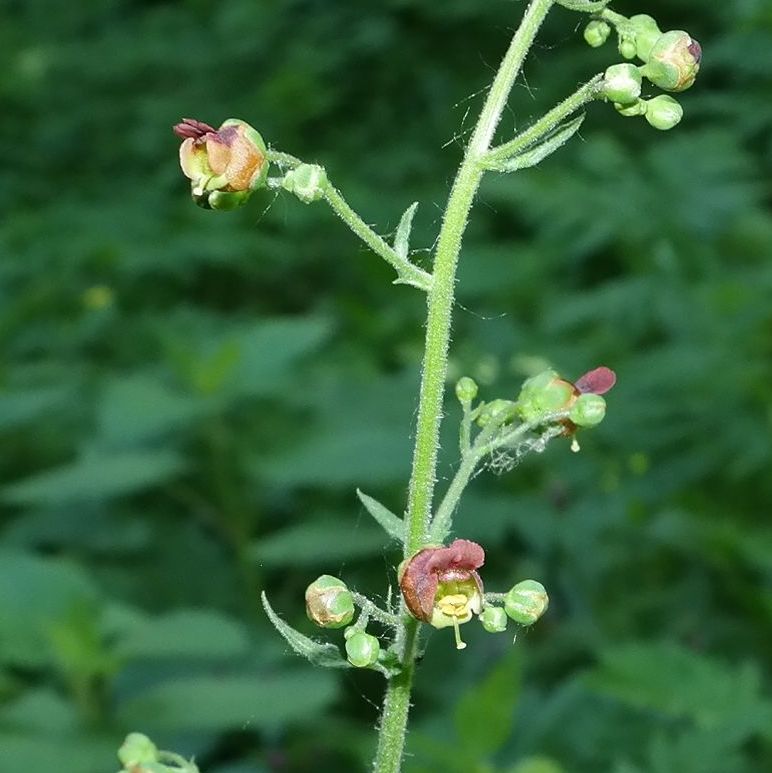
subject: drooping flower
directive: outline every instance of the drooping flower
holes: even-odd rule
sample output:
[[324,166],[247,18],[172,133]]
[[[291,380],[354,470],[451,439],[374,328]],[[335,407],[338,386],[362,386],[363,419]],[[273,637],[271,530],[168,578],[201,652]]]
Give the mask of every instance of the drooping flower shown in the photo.
[[479,614],[482,608],[483,596],[483,583],[477,571],[484,563],[485,557],[483,549],[478,543],[458,538],[447,547],[439,546],[423,548],[405,562],[400,572],[400,587],[407,606],[413,616],[438,628],[453,626],[457,649],[463,649],[466,645],[461,641],[459,625],[468,622],[474,614]]
[[244,204],[253,191],[264,184],[269,167],[266,155],[266,147],[259,133],[247,123],[238,119],[227,119],[218,129],[194,119],[184,119],[172,129],[183,140],[180,150],[180,164],[183,172],[191,181],[192,195],[197,204],[207,208],[220,209],[232,209]]

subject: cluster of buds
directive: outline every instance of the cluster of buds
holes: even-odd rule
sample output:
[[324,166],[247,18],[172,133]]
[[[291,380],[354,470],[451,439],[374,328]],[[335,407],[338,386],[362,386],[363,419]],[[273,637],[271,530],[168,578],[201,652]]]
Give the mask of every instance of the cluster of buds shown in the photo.
[[269,166],[266,147],[260,134],[247,123],[238,119],[228,119],[217,129],[205,123],[192,119],[185,119],[173,127],[174,132],[183,139],[180,149],[180,164],[183,172],[190,181],[192,196],[197,204],[207,209],[232,210],[244,204],[254,191],[265,184]]
[[548,598],[546,592],[541,584],[531,580],[518,583],[504,597],[504,609],[486,602],[482,580],[477,570],[483,566],[485,558],[484,550],[478,543],[458,538],[448,546],[429,546],[422,548],[400,566],[398,574],[400,586],[407,608],[414,617],[437,628],[453,627],[456,646],[459,650],[466,647],[460,636],[460,625],[467,623],[476,615],[484,629],[492,634],[506,631],[508,617],[521,625],[530,626],[548,609]]
[[651,99],[642,99],[641,95],[644,78],[656,87],[668,92],[681,92],[692,86],[700,69],[701,45],[685,31],[677,30],[662,32],[654,19],[647,14],[638,14],[628,19],[619,15],[601,12],[600,17],[589,22],[584,31],[585,40],[593,47],[601,46],[609,38],[613,24],[617,30],[619,52],[626,60],[637,59],[644,64],[639,66],[630,62],[612,65],[604,73],[602,96],[612,102],[619,113],[625,116],[644,116],[650,125],[661,130],[671,129],[679,123],[684,113],[677,100],[668,95],[658,95]]
[[344,632],[346,656],[350,664],[356,667],[363,668],[372,666],[378,662],[381,651],[379,640],[365,631],[366,618],[354,625],[349,625],[353,620],[355,611],[354,596],[342,579],[329,575],[322,575],[307,587],[305,594],[307,617],[317,626],[330,629],[347,628]]
[[616,384],[616,375],[612,369],[602,366],[583,374],[575,383],[562,378],[553,370],[546,370],[526,380],[523,385],[515,405],[519,416],[525,421],[536,424],[542,419],[554,414],[567,414],[561,421],[565,429],[563,434],[572,435],[578,427],[594,427],[604,419],[607,404],[602,396]]

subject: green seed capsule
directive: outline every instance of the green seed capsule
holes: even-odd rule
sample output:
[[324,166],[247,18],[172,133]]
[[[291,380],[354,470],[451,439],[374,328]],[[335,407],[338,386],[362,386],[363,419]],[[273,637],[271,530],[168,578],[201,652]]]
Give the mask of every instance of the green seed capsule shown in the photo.
[[483,610],[479,616],[483,629],[490,633],[499,633],[505,631],[508,623],[508,618],[504,609],[500,607],[488,606]]
[[580,427],[593,427],[600,423],[604,418],[606,411],[606,402],[602,396],[590,393],[586,393],[579,396],[569,412],[569,419],[575,424]]
[[505,613],[516,622],[525,626],[529,626],[536,622],[547,610],[549,603],[548,596],[544,587],[541,583],[533,580],[525,580],[515,585],[505,596]]
[[301,164],[294,169],[287,172],[282,181],[282,186],[288,191],[292,193],[304,203],[308,204],[319,200],[324,197],[327,180],[326,172],[321,166],[309,164]]
[[610,66],[605,72],[603,84],[603,93],[610,101],[625,105],[633,103],[639,98],[641,91],[642,77],[638,67],[629,63],[623,63]]
[[611,32],[611,26],[603,20],[592,20],[586,26],[583,32],[584,39],[592,48],[597,48],[603,45],[609,37]]
[[647,107],[645,117],[649,124],[653,127],[660,130],[668,130],[673,128],[682,120],[683,114],[683,109],[678,101],[668,95],[660,95],[647,101]]
[[378,639],[374,636],[362,631],[357,631],[347,638],[345,645],[348,660],[353,666],[361,668],[371,666],[377,662],[380,652],[380,645]]
[[305,594],[307,616],[312,622],[321,627],[328,628],[340,628],[349,624],[353,618],[354,614],[353,596],[343,581],[336,577],[328,575],[322,575],[307,587]]
[[461,404],[469,404],[477,397],[478,391],[478,385],[473,379],[467,376],[464,376],[458,380],[455,386],[455,391],[457,398]]

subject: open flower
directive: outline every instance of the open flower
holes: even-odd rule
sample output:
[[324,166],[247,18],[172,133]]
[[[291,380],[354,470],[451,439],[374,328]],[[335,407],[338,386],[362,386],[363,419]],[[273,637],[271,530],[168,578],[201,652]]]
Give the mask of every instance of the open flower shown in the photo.
[[268,170],[265,145],[259,133],[246,122],[236,119],[228,119],[217,129],[205,123],[192,119],[184,119],[172,129],[183,140],[180,150],[180,163],[183,173],[190,179],[193,198],[202,207],[218,209],[232,209],[246,202],[253,191],[264,184]]
[[466,646],[460,637],[459,625],[468,622],[474,614],[480,614],[483,598],[483,584],[477,571],[484,563],[485,556],[483,548],[478,544],[469,540],[457,539],[448,546],[427,547],[420,550],[404,563],[400,573],[400,587],[407,606],[413,616],[438,628],[453,626],[457,648],[462,650]]

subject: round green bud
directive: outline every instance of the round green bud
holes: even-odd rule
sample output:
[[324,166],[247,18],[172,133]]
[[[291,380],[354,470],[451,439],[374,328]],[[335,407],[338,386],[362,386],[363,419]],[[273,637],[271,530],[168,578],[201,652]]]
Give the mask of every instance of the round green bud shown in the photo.
[[533,580],[525,580],[515,585],[506,595],[504,608],[507,615],[516,622],[525,626],[529,626],[536,622],[547,610],[549,603],[548,596],[544,587],[541,583]]
[[353,618],[354,614],[353,596],[343,581],[336,577],[328,575],[322,575],[307,587],[305,594],[307,616],[315,624],[324,628],[340,628],[348,625]]
[[621,32],[619,33],[618,48],[619,53],[626,59],[633,59],[636,55],[637,50],[634,36]]
[[679,92],[688,89],[694,82],[700,67],[701,55],[701,45],[685,31],[677,30],[663,33],[653,45],[649,53],[648,60],[642,72],[653,84],[666,91]]
[[641,91],[642,77],[638,67],[629,63],[622,63],[608,67],[604,74],[603,93],[610,101],[624,105],[633,103],[639,98]]
[[492,633],[499,633],[505,631],[508,623],[508,618],[504,609],[500,607],[488,606],[479,614],[479,619],[485,631]]
[[137,732],[132,732],[126,737],[117,754],[120,761],[126,768],[154,763],[158,761],[158,750],[154,743],[145,735]]
[[464,376],[456,383],[455,388],[456,396],[460,403],[465,404],[471,403],[476,397],[478,393],[478,385],[471,377]]
[[484,405],[481,410],[477,418],[477,424],[481,427],[485,427],[494,422],[498,424],[503,424],[511,420],[515,417],[517,404],[513,401],[502,399],[495,399]]
[[654,18],[646,14],[639,14],[631,17],[628,21],[629,26],[634,33],[637,57],[645,62],[647,61],[651,50],[654,44],[662,33]]
[[606,42],[610,35],[611,31],[611,27],[607,22],[600,20],[591,20],[585,27],[583,33],[584,38],[588,45],[594,48],[600,47]]
[[282,181],[282,186],[288,191],[292,193],[304,203],[308,204],[319,200],[324,197],[327,180],[326,172],[320,165],[301,164],[297,167],[287,172]]
[[360,668],[371,666],[377,662],[380,652],[380,645],[378,639],[374,636],[362,631],[356,631],[348,637],[345,643],[345,647],[348,661],[354,666]]
[[606,404],[605,400],[602,396],[590,393],[586,393],[579,396],[569,412],[569,419],[575,424],[580,427],[592,427],[597,425],[603,420],[606,410]]
[[668,130],[673,128],[682,120],[683,114],[683,109],[677,100],[667,95],[660,95],[648,101],[646,110],[645,117],[649,124],[653,127],[660,130]]

